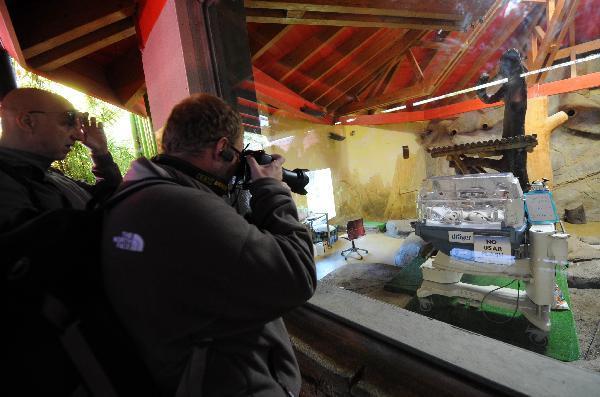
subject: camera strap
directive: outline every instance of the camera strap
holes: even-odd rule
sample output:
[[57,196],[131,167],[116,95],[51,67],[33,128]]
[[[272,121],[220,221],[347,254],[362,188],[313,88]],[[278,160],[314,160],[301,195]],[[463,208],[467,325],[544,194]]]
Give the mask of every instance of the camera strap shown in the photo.
[[155,163],[165,165],[172,167],[207,186],[217,194],[221,196],[228,194],[229,188],[227,183],[215,177],[184,160],[172,156],[164,155],[158,155],[151,160]]

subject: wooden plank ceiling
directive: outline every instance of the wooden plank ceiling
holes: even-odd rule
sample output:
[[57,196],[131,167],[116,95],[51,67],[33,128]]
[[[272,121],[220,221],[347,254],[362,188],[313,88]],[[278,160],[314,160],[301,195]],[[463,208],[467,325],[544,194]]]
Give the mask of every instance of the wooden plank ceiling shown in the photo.
[[[414,101],[455,91],[474,86],[481,72],[494,72],[499,58],[506,49],[516,47],[526,56],[529,70],[537,69],[599,50],[600,46],[600,0],[448,0],[291,0],[285,1],[245,0],[251,51],[254,68],[268,76],[283,89],[290,90],[309,108],[321,109],[324,121],[333,121],[339,116],[351,114],[371,114],[400,105],[410,105]],[[258,98],[267,104],[276,106],[257,89]],[[531,76],[530,85],[542,81],[545,75]],[[462,96],[428,106],[437,106],[466,98]]]
[[[516,47],[526,54],[529,70],[600,51],[600,0],[289,0],[285,1],[245,0],[248,34],[254,72],[254,88],[260,103],[253,105],[271,113],[282,109],[292,116],[318,122],[331,122],[341,115],[374,113],[402,104],[410,105],[413,101],[473,86],[482,71],[493,71],[500,56],[507,48]],[[146,114],[143,98],[145,85],[135,21],[136,13],[142,0],[81,1],[77,0],[0,0],[0,14],[13,36],[19,62],[36,72],[140,114]],[[531,76],[531,84],[539,82],[546,76]]]
[[39,74],[142,115],[146,113],[143,97],[145,90],[145,83],[134,18],[137,5],[136,0],[112,0],[92,1],[70,0],[4,0],[0,10],[2,19],[11,32],[17,59],[20,64]]

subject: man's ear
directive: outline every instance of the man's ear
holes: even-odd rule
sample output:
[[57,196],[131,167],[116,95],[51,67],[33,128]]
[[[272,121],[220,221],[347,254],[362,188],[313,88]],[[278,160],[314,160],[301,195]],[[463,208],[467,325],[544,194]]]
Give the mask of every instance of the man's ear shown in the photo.
[[15,121],[17,126],[21,129],[30,132],[32,131],[34,127],[36,122],[34,118],[32,117],[30,113],[26,112],[19,112],[15,117]]
[[221,137],[217,142],[215,146],[215,148],[213,152],[213,157],[216,158],[222,159],[222,157],[223,153],[227,151],[229,145],[229,141],[227,137]]

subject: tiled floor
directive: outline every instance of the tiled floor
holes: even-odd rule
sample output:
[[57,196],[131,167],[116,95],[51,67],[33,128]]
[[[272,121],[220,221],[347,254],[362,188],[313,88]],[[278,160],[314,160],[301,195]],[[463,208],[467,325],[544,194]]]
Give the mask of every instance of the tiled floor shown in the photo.
[[368,250],[368,254],[361,253],[364,258],[362,262],[354,252],[349,256],[347,261],[340,255],[341,251],[351,247],[351,243],[347,240],[340,237],[333,247],[325,249],[325,255],[316,257],[317,273],[317,277],[319,280],[331,272],[349,263],[380,263],[394,265],[394,257],[404,239],[390,237],[383,233],[370,233],[355,240],[355,247],[362,248]]

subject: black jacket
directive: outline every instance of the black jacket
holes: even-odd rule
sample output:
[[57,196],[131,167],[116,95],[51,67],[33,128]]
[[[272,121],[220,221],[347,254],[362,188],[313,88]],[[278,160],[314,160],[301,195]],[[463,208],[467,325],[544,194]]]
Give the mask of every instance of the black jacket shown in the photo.
[[50,168],[51,161],[41,156],[22,151],[0,147],[0,232],[7,231],[48,210],[67,208],[83,209],[92,197],[114,191],[119,185],[122,179],[121,175],[110,154],[93,157],[94,165],[93,172],[97,180],[96,185],[90,185],[80,181],[75,181]]
[[296,207],[289,193],[278,180],[267,178],[259,180],[251,188],[251,224],[203,183],[175,168],[142,160],[136,161],[125,177],[125,184],[150,177],[174,178],[177,185],[153,185],[130,196],[110,211],[105,218],[103,257],[106,290],[117,313],[137,344],[152,373],[166,395],[174,395],[194,346],[208,347],[205,373],[191,373],[199,379],[203,376],[203,396],[279,396],[299,394],[301,379],[288,334],[280,316],[287,311],[301,305],[313,295],[316,285],[316,273],[311,240],[307,229],[298,221]]

